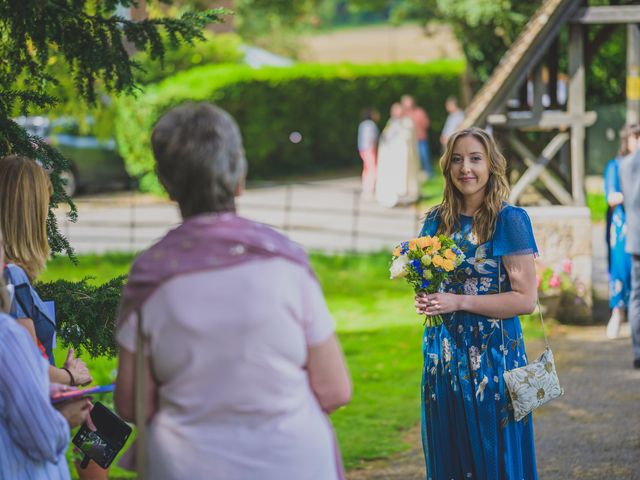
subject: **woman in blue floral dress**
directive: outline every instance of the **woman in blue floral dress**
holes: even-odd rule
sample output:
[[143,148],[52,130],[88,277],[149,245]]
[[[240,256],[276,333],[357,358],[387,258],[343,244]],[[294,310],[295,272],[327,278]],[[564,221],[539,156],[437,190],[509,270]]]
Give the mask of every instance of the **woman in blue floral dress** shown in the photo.
[[628,145],[629,128],[621,130],[621,146],[616,158],[609,161],[604,171],[604,189],[608,205],[607,218],[607,239],[609,266],[609,291],[611,315],[605,332],[609,338],[614,339],[618,337],[621,325],[626,318],[627,308],[629,302],[631,282],[631,256],[625,250],[625,245],[627,234],[626,216],[623,203],[624,199],[620,186],[618,167],[621,160],[631,152]]
[[[505,354],[508,369],[525,365],[527,361],[519,315],[533,312],[537,298],[534,259],[537,250],[529,218],[524,210],[505,203],[509,189],[506,177],[506,162],[492,138],[482,130],[474,128],[460,131],[451,136],[440,162],[445,180],[444,201],[428,213],[421,235],[445,234],[453,237],[466,256],[465,261],[455,269],[441,287],[439,293],[416,295],[416,311],[428,315],[442,314],[445,320],[441,326],[425,328],[423,343],[424,366],[422,388],[422,437],[427,480],[472,479],[501,480],[529,480],[537,478],[532,422],[530,416],[516,423],[511,412],[503,378]],[[499,320],[504,319],[504,344]]]

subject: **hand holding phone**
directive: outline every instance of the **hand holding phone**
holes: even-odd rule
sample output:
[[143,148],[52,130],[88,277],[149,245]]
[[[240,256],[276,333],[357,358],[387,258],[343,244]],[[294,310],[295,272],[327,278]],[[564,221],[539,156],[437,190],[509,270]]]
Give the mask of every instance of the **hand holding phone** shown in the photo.
[[95,426],[95,430],[91,430],[85,422],[74,437],[72,441],[85,455],[84,465],[90,459],[103,468],[107,469],[119,452],[124,446],[131,432],[131,427],[113,412],[97,401],[89,414]]
[[71,428],[81,425],[90,415],[90,411],[92,407],[91,401],[86,398],[79,398],[62,403],[56,407],[59,411],[67,420]]

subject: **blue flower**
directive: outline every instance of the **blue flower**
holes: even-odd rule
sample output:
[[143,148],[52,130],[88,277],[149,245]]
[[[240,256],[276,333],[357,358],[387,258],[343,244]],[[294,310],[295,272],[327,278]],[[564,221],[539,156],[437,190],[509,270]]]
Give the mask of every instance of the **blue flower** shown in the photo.
[[409,250],[409,242],[407,241],[403,242],[402,242],[400,246],[401,246],[401,252],[402,254],[406,254]]
[[423,279],[421,284],[421,288],[424,289],[428,288],[431,282],[429,280]]

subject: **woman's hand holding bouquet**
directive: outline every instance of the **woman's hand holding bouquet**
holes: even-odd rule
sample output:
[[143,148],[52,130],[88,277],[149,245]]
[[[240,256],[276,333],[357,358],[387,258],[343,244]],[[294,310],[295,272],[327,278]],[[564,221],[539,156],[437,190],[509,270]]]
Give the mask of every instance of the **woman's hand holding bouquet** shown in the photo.
[[[463,262],[465,256],[452,239],[444,235],[438,236],[426,236],[413,239],[402,243],[394,249],[390,269],[390,279],[404,278],[412,285],[416,294],[424,293],[429,294],[438,292],[441,285],[451,272]],[[436,326],[441,324],[444,319],[438,314],[425,316],[425,323],[429,326]]]

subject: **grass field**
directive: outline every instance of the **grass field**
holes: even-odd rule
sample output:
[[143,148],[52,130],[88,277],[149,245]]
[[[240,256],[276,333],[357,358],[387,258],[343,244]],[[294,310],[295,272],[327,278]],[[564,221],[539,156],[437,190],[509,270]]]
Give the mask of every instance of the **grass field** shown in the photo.
[[[340,339],[348,362],[354,385],[353,401],[332,415],[347,468],[354,468],[368,459],[384,457],[410,447],[402,441],[405,431],[419,422],[419,388],[422,362],[421,355],[422,321],[413,311],[411,293],[405,283],[388,281],[388,253],[333,256],[314,254],[310,258],[321,282],[331,311],[335,318]],[[40,280],[47,281],[58,279],[77,280],[93,275],[98,283],[128,271],[132,256],[127,254],[112,254],[101,256],[80,256],[78,266],[73,266],[66,258],[58,258],[51,261]],[[116,366],[116,359],[96,358],[87,360],[98,383],[105,383],[112,380]],[[524,320],[523,325],[527,338],[538,338],[540,334],[535,321]],[[124,478],[127,473],[117,468],[112,468],[111,478]],[[64,350],[59,346],[57,354],[58,361],[63,360]]]

